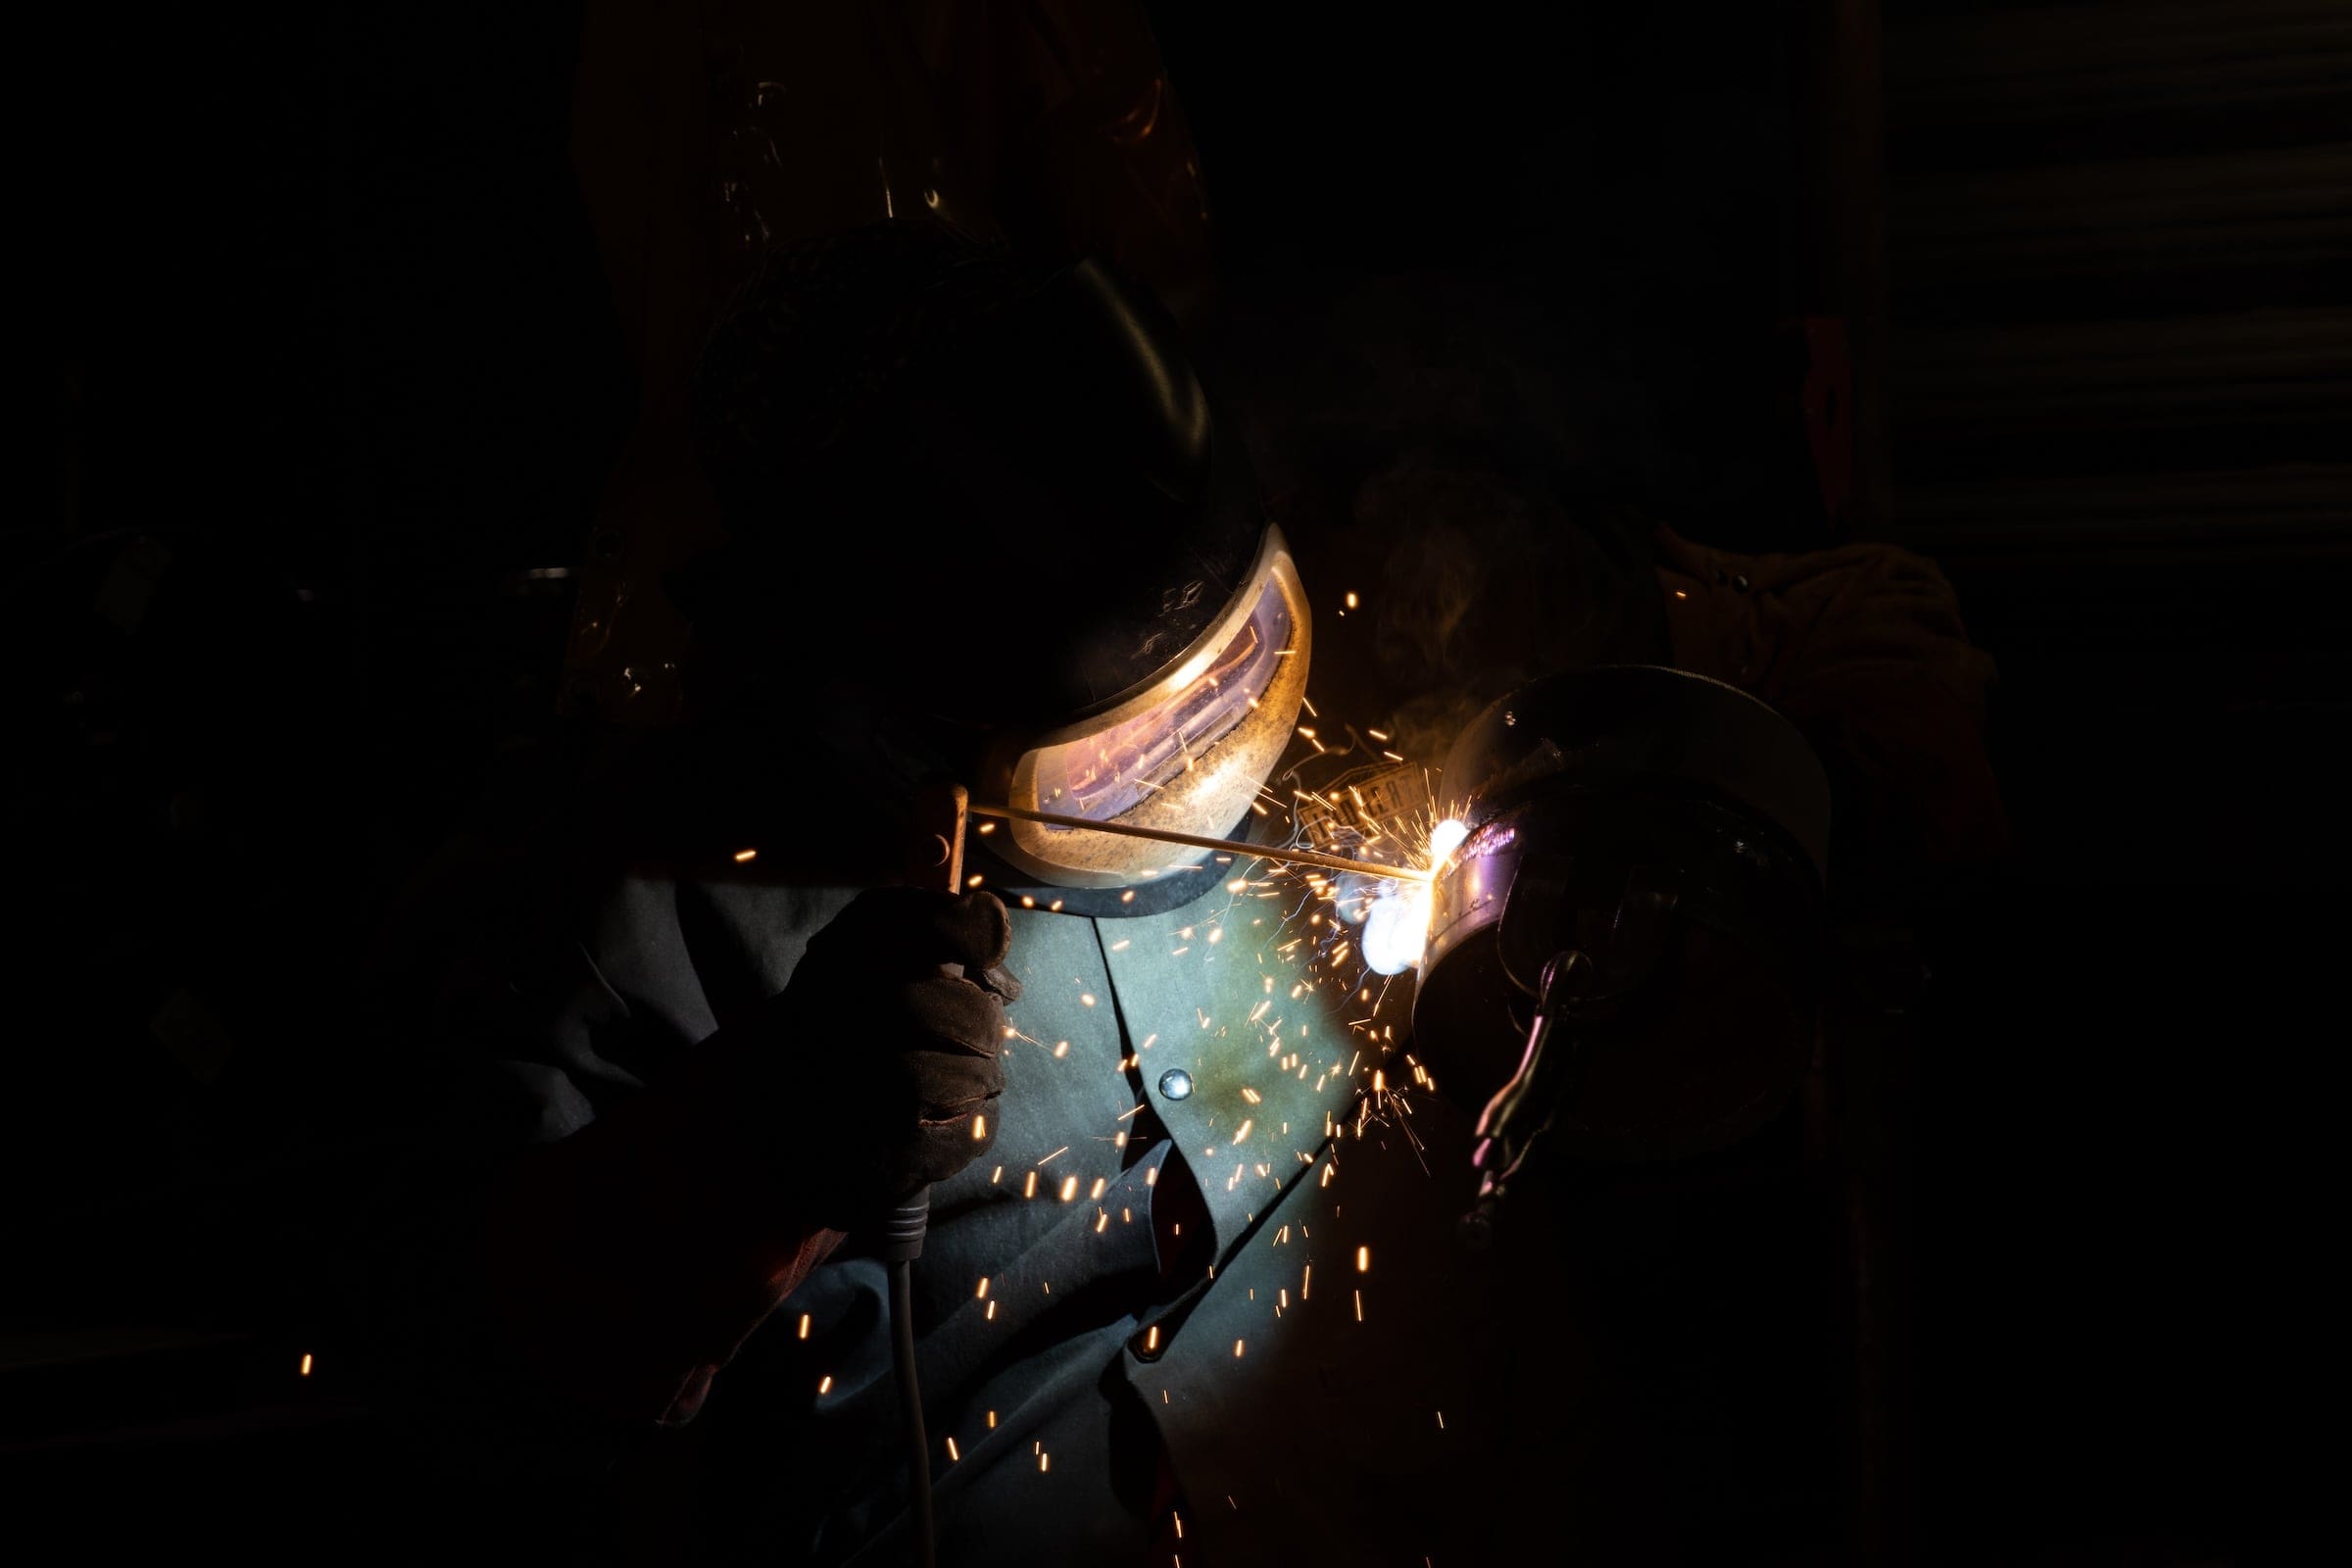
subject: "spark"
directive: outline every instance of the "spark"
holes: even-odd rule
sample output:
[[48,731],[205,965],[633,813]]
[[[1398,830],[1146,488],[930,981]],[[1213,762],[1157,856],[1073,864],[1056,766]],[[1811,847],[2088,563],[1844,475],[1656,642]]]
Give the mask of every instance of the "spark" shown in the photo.
[[956,1440],[952,1435],[946,1439],[946,1449],[951,1462],[958,1462],[960,1457]]
[[1036,1164],[1041,1167],[1050,1162],[1060,1154],[1067,1152],[1070,1146],[1064,1145],[1038,1160]]
[[1237,1339],[1235,1343],[1234,1352],[1235,1358],[1241,1358],[1244,1354],[1244,1350],[1245,1345],[1243,1339]]
[[967,889],[979,888],[983,884],[984,878],[981,874],[975,873],[966,879],[965,885]]
[[1060,1200],[1064,1202],[1070,1201],[1075,1196],[1079,1186],[1079,1177],[1073,1174],[1065,1179],[1060,1195]]
[[1358,1273],[1368,1273],[1370,1264],[1368,1246],[1359,1246],[1356,1254],[1356,1265]]
[[734,853],[733,859],[738,863],[748,862],[757,858],[758,850],[748,848]]
[[811,1315],[804,1312],[799,1319],[798,1332],[798,1338],[805,1341],[809,1338],[811,1326]]
[[975,1141],[985,1141],[987,1134],[987,1120],[984,1114],[975,1113],[973,1121],[973,1129],[972,1136]]
[[833,1383],[833,1375],[827,1374],[821,1379],[816,1393],[821,1396],[829,1393]]
[[988,1295],[990,1281],[988,1277],[982,1275],[977,1282],[976,1298],[985,1299]]
[[299,1375],[305,1377],[311,1376],[313,1370],[314,1358],[312,1352],[305,1352],[301,1359]]

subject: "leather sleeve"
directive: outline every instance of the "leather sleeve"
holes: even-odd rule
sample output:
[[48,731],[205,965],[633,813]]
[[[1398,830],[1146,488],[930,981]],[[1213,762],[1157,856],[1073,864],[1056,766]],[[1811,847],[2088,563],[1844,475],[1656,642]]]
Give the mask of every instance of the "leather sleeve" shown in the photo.
[[[544,858],[484,842],[455,847],[395,912],[392,942],[377,954],[378,1043],[424,1110],[382,1151],[337,1252],[342,1297],[383,1402],[498,1469],[591,1460],[622,1430],[690,1417],[718,1367],[840,1239],[796,1211],[733,1114],[717,1065],[730,1053],[698,965],[726,967],[732,982],[757,990],[781,976],[734,973],[707,940],[682,935],[675,898],[649,897],[644,886],[581,887]],[[610,974],[594,949],[621,947],[627,963]]]

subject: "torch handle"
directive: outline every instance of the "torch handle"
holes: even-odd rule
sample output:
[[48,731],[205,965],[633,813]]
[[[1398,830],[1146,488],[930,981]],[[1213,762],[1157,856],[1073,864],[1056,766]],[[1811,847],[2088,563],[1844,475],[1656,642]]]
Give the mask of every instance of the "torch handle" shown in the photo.
[[[951,783],[926,787],[917,794],[908,841],[906,880],[916,886],[943,886],[951,896],[960,891],[969,796],[963,785]],[[895,1209],[883,1220],[876,1255],[895,1264],[908,1262],[921,1254],[929,1213],[929,1190],[924,1188]]]

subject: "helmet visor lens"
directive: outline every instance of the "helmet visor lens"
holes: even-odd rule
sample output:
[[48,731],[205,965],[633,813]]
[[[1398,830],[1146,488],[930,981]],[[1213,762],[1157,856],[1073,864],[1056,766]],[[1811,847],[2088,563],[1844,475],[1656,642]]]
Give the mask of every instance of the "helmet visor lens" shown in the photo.
[[[1287,551],[1275,545],[1255,580],[1187,659],[1149,688],[1083,725],[1059,732],[1021,756],[1013,770],[1011,805],[1072,817],[1208,836],[1225,833],[1247,812],[1287,746],[1305,690],[1309,622],[1304,597]],[[1047,824],[1010,822],[1012,858],[1051,881],[1071,886],[1118,886],[1198,865],[1209,852]]]

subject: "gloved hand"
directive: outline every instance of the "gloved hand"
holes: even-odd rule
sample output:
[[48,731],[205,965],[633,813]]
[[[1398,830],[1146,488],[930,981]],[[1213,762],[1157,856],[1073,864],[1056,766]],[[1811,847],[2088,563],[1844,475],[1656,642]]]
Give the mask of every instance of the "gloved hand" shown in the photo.
[[1931,561],[1885,543],[1860,543],[1796,555],[1739,556],[1684,540],[1661,524],[1655,535],[1658,579],[1664,588],[1676,666],[1738,686],[1770,704],[1804,731],[1831,767],[1864,786],[1842,792],[1838,807],[1843,836],[1865,821],[1900,836],[1882,845],[1882,854],[1905,844],[1929,865],[1978,865],[1997,858],[2008,841],[2007,819],[1985,747],[1984,714],[1996,672],[1991,657],[1969,642],[1951,584]]
[[992,894],[885,887],[863,893],[811,940],[788,986],[728,1034],[721,1091],[739,1097],[782,1187],[807,1203],[806,1213],[830,1229],[857,1230],[920,1188],[951,1176],[994,1147],[994,1103],[1004,1089],[1004,1004],[1018,997],[1019,985],[1004,967],[1011,934],[1005,906]]
[[506,1355],[525,1364],[540,1384],[619,1418],[685,1422],[749,1334],[850,1231],[864,1228],[920,1186],[943,1179],[992,1149],[1006,1029],[1004,1006],[1020,989],[1003,967],[1009,944],[1009,918],[994,896],[896,888],[863,893],[811,941],[789,985],[695,1050],[684,1076],[524,1156],[487,1207],[480,1263]]

